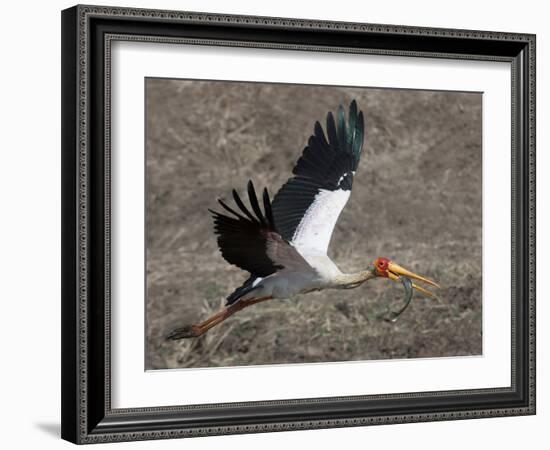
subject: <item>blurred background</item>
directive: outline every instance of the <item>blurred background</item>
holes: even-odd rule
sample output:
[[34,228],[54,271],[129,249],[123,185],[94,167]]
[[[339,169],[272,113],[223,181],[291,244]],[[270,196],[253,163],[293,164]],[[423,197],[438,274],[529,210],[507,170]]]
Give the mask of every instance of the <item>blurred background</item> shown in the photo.
[[[478,355],[482,353],[481,245],[482,97],[480,93],[469,93],[230,82],[146,79],[147,248],[146,365],[148,369],[294,363],[333,361]],[[386,280],[373,280],[354,290],[313,293],[286,300],[275,300],[244,309],[201,337],[173,342],[163,338],[171,329],[201,320],[221,308],[227,295],[244,281],[248,274],[227,263],[219,253],[208,208],[219,209],[215,198],[231,199],[231,188],[243,192],[250,178],[258,188],[267,186],[272,196],[289,177],[317,119],[324,125],[326,113],[342,104],[346,108],[354,98],[365,115],[365,142],[351,197],[338,221],[328,253],[344,272],[364,269],[378,256],[385,256],[405,267],[440,282],[439,301],[416,295],[407,311],[394,324],[383,320],[402,305],[403,287]]]

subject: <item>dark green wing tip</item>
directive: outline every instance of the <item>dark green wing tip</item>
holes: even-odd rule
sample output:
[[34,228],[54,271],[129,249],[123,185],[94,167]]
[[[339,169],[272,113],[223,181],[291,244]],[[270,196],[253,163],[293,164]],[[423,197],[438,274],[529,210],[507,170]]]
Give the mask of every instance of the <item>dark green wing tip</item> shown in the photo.
[[357,117],[356,129],[355,134],[355,138],[352,145],[352,152],[354,153],[357,163],[360,157],[363,146],[364,136],[364,120],[363,113],[364,112],[360,111]]
[[326,141],[320,123],[316,122],[314,126],[314,137],[318,139],[322,144],[327,144],[337,150],[342,150],[352,153],[355,159],[355,169],[357,165],[361,152],[363,144],[364,132],[364,117],[362,111],[358,111],[357,101],[354,98],[350,103],[346,125],[345,111],[344,106],[340,103],[334,115],[332,111],[328,112],[326,118],[326,131],[327,139]]
[[338,112],[338,117],[342,117],[342,119],[345,115],[345,110],[341,103],[338,107],[337,114]]
[[358,126],[361,121],[360,122],[359,117],[363,118],[362,111],[358,111],[357,103],[356,100],[352,100],[349,107],[348,118],[349,123],[350,121],[350,129],[352,125],[357,126]]

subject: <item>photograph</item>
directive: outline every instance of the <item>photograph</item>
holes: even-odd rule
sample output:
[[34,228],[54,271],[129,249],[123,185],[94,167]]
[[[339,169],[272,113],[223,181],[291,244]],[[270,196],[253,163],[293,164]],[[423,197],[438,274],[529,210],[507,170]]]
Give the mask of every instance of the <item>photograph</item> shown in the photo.
[[483,356],[482,301],[482,92],[447,91],[145,77],[145,265],[146,269],[145,330],[145,370],[178,369],[423,358]]

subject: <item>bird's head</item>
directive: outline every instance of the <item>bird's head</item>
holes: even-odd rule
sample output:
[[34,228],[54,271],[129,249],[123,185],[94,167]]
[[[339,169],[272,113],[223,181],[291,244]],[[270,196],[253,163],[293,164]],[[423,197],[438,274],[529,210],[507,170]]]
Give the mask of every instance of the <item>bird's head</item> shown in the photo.
[[[379,257],[374,261],[372,270],[374,275],[378,277],[390,278],[393,281],[403,281],[403,278],[417,280],[437,288],[439,288],[439,285],[433,281],[427,278],[414,273],[402,267],[385,257]],[[436,297],[436,295],[423,287],[411,282],[410,284],[412,288],[430,297]]]

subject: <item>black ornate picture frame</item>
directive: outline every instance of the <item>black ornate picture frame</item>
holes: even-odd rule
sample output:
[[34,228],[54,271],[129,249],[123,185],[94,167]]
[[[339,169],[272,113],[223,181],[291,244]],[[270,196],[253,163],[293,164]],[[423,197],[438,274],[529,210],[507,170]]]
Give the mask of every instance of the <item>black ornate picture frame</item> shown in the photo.
[[[62,12],[62,438],[79,444],[90,443],[276,431],[535,414],[535,35],[523,34],[321,21],[90,6],[76,6]],[[457,60],[503,61],[511,64],[512,205],[511,316],[511,386],[484,389],[297,399],[125,409],[114,409],[111,405],[111,309],[110,154],[111,44],[115,41],[132,41],[288,50],[441,58]]]

